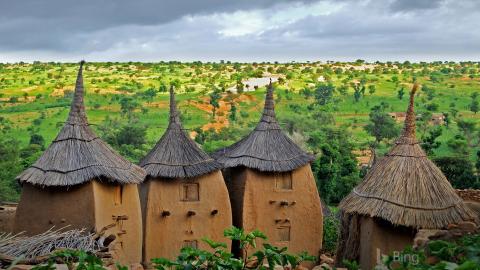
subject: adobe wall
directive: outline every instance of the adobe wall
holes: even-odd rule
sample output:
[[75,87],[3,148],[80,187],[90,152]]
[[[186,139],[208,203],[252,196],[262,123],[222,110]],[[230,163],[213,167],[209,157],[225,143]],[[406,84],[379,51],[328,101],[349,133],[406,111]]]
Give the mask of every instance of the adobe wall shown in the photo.
[[16,211],[16,207],[18,206],[11,204],[7,204],[9,205],[0,205],[0,233],[3,232],[13,232],[15,217]]
[[27,184],[23,185],[21,197],[16,212],[14,230],[15,233],[25,231],[27,235],[33,235],[45,232],[54,226],[58,229],[66,226],[71,225],[68,229],[77,228],[84,228],[91,231],[95,226],[94,218],[93,191],[93,185],[89,183],[81,185],[67,188],[42,188]]
[[[292,190],[281,190],[276,187],[275,178],[272,174],[245,168],[242,173],[231,175],[231,182],[239,185],[233,188],[240,189],[242,184],[244,192],[231,192],[233,209],[239,207],[239,200],[243,209],[241,219],[234,211],[234,220],[241,220],[241,227],[247,231],[258,229],[267,235],[269,243],[278,246],[287,246],[290,253],[298,253],[305,251],[317,257],[322,247],[323,227],[323,218],[320,200],[315,181],[310,166],[306,165],[292,171]],[[281,241],[279,228],[290,225],[290,241]],[[243,194],[243,198],[237,197]],[[313,265],[305,265],[310,267]]]
[[394,226],[385,221],[363,216],[360,219],[360,256],[359,261],[361,269],[373,269],[377,264],[378,258],[381,258],[381,255],[388,255],[396,251],[402,251],[405,247],[413,245],[413,241],[416,231],[413,229],[401,226]]
[[[148,264],[152,258],[162,257],[172,259],[176,258],[185,241],[196,240],[199,248],[206,249],[210,248],[200,240],[205,237],[215,241],[230,244],[223,235],[223,230],[232,226],[232,217],[227,188],[219,170],[206,175],[190,179],[154,179],[146,181],[141,189],[146,191],[141,193],[148,197],[141,200],[145,203],[145,217],[144,248],[143,261]],[[181,201],[181,191],[184,183],[199,183],[199,201]],[[193,216],[188,216],[189,211],[195,212]],[[217,214],[211,215],[213,210],[217,210]],[[167,210],[169,215],[161,215]]]
[[97,231],[108,225],[114,224],[115,226],[108,230],[106,234],[114,234],[117,238],[110,246],[114,259],[122,264],[131,264],[141,262],[142,242],[142,229],[141,212],[137,185],[124,185],[120,200],[118,196],[118,185],[107,184],[105,183],[93,182],[95,213],[95,224]]

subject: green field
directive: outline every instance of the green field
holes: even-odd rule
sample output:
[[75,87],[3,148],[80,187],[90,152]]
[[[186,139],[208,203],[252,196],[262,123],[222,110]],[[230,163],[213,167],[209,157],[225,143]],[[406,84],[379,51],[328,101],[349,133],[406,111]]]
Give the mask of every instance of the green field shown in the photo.
[[[275,85],[277,115],[282,126],[298,143],[319,155],[321,151],[308,143],[313,133],[328,125],[348,133],[347,137],[354,149],[367,149],[375,139],[363,128],[370,122],[369,115],[371,108],[384,102],[385,112],[404,112],[407,106],[409,92],[415,79],[423,88],[416,96],[416,111],[419,115],[436,114],[448,114],[449,123],[437,126],[428,122],[418,124],[418,138],[422,139],[434,129],[441,129],[442,133],[436,140],[438,147],[429,155],[433,157],[458,155],[461,149],[468,149],[467,157],[472,163],[476,162],[479,138],[477,125],[479,118],[474,105],[477,98],[473,93],[480,92],[480,64],[475,62],[456,63],[452,62],[412,63],[406,62],[368,63],[357,61],[350,63],[327,62],[297,63],[189,63],[171,62],[149,63],[87,63],[84,72],[84,82],[87,94],[85,98],[89,120],[102,138],[124,127],[141,126],[145,132],[145,141],[128,149],[119,144],[113,146],[135,163],[153,146],[166,128],[168,119],[168,88],[172,85],[176,86],[177,99],[185,127],[196,137],[202,128],[206,140],[198,140],[207,152],[228,145],[245,135],[253,128],[261,113],[265,91],[264,85],[253,91],[228,92],[229,88],[242,88],[240,82],[254,77],[270,77],[281,78]],[[77,63],[34,63],[0,64],[0,133],[3,138],[15,138],[21,150],[29,146],[32,134],[41,135],[44,139],[46,147],[54,138],[67,116],[78,67]],[[318,86],[331,84],[336,88],[325,104],[320,104]],[[213,92],[219,94],[219,105],[213,118],[211,101]],[[392,143],[393,139],[384,139],[378,147],[378,153],[383,153]],[[474,127],[468,130],[458,128],[457,123],[466,121]],[[34,161],[23,158],[19,159],[23,167]],[[333,117],[333,123],[325,120],[322,116]],[[399,90],[404,87],[403,98],[399,99]],[[357,101],[355,97],[355,87],[357,87]],[[232,103],[237,111],[232,112]],[[1,181],[14,181],[9,178]]]

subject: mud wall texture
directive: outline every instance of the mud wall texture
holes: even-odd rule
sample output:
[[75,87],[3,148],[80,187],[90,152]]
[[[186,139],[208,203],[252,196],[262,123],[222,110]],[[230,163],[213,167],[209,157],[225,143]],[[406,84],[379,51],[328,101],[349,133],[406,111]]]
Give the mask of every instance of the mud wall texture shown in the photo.
[[142,184],[140,193],[144,211],[144,248],[143,260],[146,264],[153,258],[163,257],[173,259],[177,257],[181,248],[185,246],[194,246],[204,249],[210,248],[200,240],[205,237],[218,242],[225,242],[229,244],[223,234],[224,229],[232,226],[232,216],[228,192],[220,170],[206,175],[190,179],[151,179]]
[[21,199],[16,212],[14,231],[19,232],[25,231],[27,235],[33,235],[41,233],[53,227],[60,228],[70,225],[67,229],[78,228],[84,228],[90,231],[98,231],[111,224],[111,228],[106,231],[106,235],[113,234],[117,238],[109,247],[115,260],[123,264],[137,263],[141,261],[142,230],[140,206],[138,190],[135,185],[122,186],[102,183],[92,181],[78,186],[66,188],[40,188],[27,184],[23,185]]
[[396,227],[385,221],[363,216],[360,219],[360,256],[359,261],[361,269],[373,269],[377,264],[382,255],[387,255],[392,253],[395,251],[401,251],[406,247],[413,244],[413,240],[415,236],[416,232],[414,229],[400,226],[396,226]]
[[14,230],[15,233],[25,231],[26,235],[33,235],[45,232],[54,226],[58,229],[70,225],[70,228],[83,228],[90,230],[95,229],[94,201],[93,197],[94,195],[92,182],[82,185],[66,188],[42,188],[27,184],[23,185],[21,197],[16,212]]
[[122,264],[131,264],[141,262],[142,242],[142,226],[141,213],[138,189],[136,185],[126,185],[122,186],[93,182],[95,213],[95,225],[98,231],[109,225],[114,227],[107,230],[107,234],[114,234],[117,238],[109,247],[114,259]]
[[290,253],[297,253],[305,251],[312,255],[318,256],[322,246],[323,226],[323,218],[320,200],[315,182],[310,166],[306,165],[291,172],[283,173],[264,173],[246,168],[238,168],[231,170],[227,181],[230,192],[232,207],[235,211],[233,219],[236,225],[248,231],[258,229],[266,234],[270,243],[279,246],[287,246]]

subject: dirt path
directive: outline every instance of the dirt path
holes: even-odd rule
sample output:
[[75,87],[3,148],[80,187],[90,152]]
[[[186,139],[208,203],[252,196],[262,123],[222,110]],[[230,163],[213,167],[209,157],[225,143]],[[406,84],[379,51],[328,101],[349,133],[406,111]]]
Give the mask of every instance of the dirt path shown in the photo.
[[[219,102],[219,108],[217,108],[215,118],[208,123],[202,126],[202,130],[206,131],[212,129],[218,132],[222,129],[228,127],[230,123],[228,117],[230,112],[231,106],[231,102],[227,100],[229,95],[223,94]],[[211,115],[213,112],[213,106],[209,104],[209,97],[205,97],[198,101],[191,101],[190,104],[195,107]],[[242,94],[234,97],[231,101],[238,107],[239,102],[244,102],[249,103],[255,100],[255,97],[250,95]]]

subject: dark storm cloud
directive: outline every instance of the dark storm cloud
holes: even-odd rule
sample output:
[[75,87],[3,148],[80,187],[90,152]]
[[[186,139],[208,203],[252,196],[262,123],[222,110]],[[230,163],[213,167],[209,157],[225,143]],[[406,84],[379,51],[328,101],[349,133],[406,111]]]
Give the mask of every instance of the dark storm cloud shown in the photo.
[[391,10],[396,11],[412,11],[421,10],[432,9],[436,8],[440,6],[444,0],[395,0],[391,5]]
[[173,0],[158,1],[94,0],[84,1],[36,0],[14,1],[0,0],[0,61],[41,60],[58,60],[71,61],[81,59],[105,61],[116,60],[122,61],[191,60],[226,60],[251,61],[276,60],[284,61],[297,60],[337,59],[341,60],[362,58],[373,60],[411,60],[458,59],[479,60],[480,31],[471,30],[480,28],[480,0],[348,0],[286,1],[270,0],[229,1],[221,0]]

